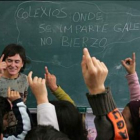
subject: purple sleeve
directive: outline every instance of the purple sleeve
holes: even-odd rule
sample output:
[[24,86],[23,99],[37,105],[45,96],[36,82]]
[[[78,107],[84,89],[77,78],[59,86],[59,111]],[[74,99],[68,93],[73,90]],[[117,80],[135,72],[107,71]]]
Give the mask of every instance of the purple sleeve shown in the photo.
[[136,71],[134,74],[126,75],[126,80],[127,78],[130,93],[130,101],[140,100],[140,86],[138,77]]

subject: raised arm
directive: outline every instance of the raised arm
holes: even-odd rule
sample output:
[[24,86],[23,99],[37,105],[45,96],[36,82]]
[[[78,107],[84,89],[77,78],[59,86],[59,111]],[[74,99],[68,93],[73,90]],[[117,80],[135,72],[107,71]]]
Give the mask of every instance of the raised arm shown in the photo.
[[[87,49],[85,48],[84,47],[83,54],[83,58],[81,63],[83,76],[85,83],[89,91],[89,94],[87,94],[87,97],[90,105],[93,111],[93,113],[96,117],[95,118],[95,124],[97,131],[97,140],[108,140],[113,139],[117,140],[118,139],[122,140],[126,140],[130,139],[128,137],[126,126],[123,118],[121,114],[116,107],[116,106],[112,97],[111,92],[109,88],[105,88],[104,82],[105,82],[108,72],[108,70],[105,64],[94,57],[91,57]],[[116,124],[120,123],[119,124],[119,125]]]
[[17,125],[16,127],[17,131],[16,131],[17,133],[12,135],[7,138],[4,138],[4,140],[6,139],[7,140],[24,140],[25,137],[28,132],[31,128],[31,123],[29,115],[27,112],[27,108],[26,106],[21,99],[20,94],[19,96],[19,92],[15,91],[11,91],[9,87],[8,90],[8,94],[7,96],[10,101],[11,101],[13,106],[12,109],[17,120]]
[[48,88],[52,91],[53,95],[55,95],[55,97],[59,100],[65,100],[70,102],[75,105],[74,101],[73,101],[69,95],[59,86],[57,85],[57,81],[56,76],[52,74],[49,72],[47,67],[45,67],[45,74],[46,84]]
[[28,75],[28,81],[33,94],[34,94],[35,97],[37,102],[37,120],[39,125],[51,125],[58,130],[59,130],[59,128],[56,114],[54,105],[50,104],[48,99],[48,95],[46,87],[45,79],[40,78],[36,76],[33,79],[32,77],[32,73],[31,71]]
[[126,77],[128,83],[130,94],[130,101],[140,100],[140,86],[138,77],[136,71],[136,60],[135,53],[133,53],[132,56],[132,58],[127,58],[124,60],[122,60],[122,64],[126,70],[128,74],[127,73]]

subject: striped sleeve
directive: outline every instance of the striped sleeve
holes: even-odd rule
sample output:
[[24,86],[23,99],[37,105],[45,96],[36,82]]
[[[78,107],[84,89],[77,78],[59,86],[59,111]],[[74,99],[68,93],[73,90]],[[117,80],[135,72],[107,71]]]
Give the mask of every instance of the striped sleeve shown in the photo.
[[25,104],[23,103],[21,99],[18,99],[14,101],[13,104],[13,111],[17,120],[17,128],[16,126],[17,131],[16,131],[17,133],[13,135],[7,137],[7,139],[5,136],[4,140],[24,140],[25,137],[29,130],[31,130],[31,123],[29,115],[27,112],[27,108]]

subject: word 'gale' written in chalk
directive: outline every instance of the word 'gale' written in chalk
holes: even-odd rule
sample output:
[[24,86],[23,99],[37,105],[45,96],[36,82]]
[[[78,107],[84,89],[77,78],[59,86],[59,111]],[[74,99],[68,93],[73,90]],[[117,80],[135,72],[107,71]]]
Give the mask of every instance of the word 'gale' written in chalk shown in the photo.
[[126,24],[119,23],[115,25],[114,26],[114,31],[117,32],[122,32],[122,33],[126,31],[128,32],[129,31],[136,31],[140,30],[140,23],[134,23],[130,22],[128,23],[124,23]]

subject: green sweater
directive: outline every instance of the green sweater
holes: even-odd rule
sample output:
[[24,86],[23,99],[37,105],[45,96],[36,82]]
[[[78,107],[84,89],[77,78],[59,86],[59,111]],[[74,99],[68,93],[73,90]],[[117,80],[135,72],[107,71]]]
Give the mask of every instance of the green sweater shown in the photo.
[[53,93],[58,100],[65,100],[70,102],[74,105],[76,104],[74,102],[69,95],[59,86],[58,87]]

